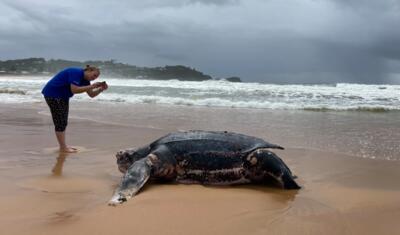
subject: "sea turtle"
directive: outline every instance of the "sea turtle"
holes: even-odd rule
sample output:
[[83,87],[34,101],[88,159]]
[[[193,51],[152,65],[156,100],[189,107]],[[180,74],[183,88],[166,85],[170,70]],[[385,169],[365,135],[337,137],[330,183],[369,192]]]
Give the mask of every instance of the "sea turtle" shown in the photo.
[[191,131],[171,133],[144,147],[119,151],[116,155],[118,167],[121,172],[125,173],[119,186],[108,205],[116,205],[128,200],[136,194],[149,179],[158,179],[172,181],[180,183],[196,183],[214,185],[231,185],[236,184],[264,182],[269,178],[273,178],[285,189],[299,189],[298,184],[294,181],[295,177],[285,163],[274,153],[267,149],[284,149],[281,146],[269,143],[259,138],[231,132],[201,131]]

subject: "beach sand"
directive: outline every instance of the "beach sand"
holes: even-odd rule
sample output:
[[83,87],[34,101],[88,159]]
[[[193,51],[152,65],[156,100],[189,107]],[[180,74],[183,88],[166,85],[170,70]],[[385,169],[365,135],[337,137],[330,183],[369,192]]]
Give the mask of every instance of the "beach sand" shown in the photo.
[[[85,113],[95,116],[107,115],[109,109],[91,104],[72,105],[67,133],[68,142],[79,149],[79,154],[58,154],[50,116],[44,104],[22,105],[0,105],[0,226],[3,234],[290,234],[400,234],[400,200],[400,161],[367,159],[321,149],[299,147],[289,138],[276,134],[271,134],[270,142],[284,145],[287,149],[275,151],[289,166],[298,177],[297,181],[303,188],[297,191],[287,191],[271,186],[246,185],[227,187],[214,187],[197,185],[149,184],[136,196],[122,205],[113,208],[107,205],[122,176],[117,169],[114,155],[120,149],[144,145],[169,132],[189,128],[193,120],[185,118],[179,119],[164,110],[169,108],[151,106],[153,117],[140,106],[135,107],[137,111],[131,118],[142,116],[135,126],[113,118],[107,121],[92,121],[85,118],[74,118],[74,115]],[[222,122],[208,126],[203,123],[192,123],[193,129],[204,127],[214,129],[239,131],[263,137],[260,132],[242,125],[238,127],[229,122]],[[244,110],[203,108],[201,112],[203,120],[214,115],[236,117]],[[127,110],[112,110],[122,117],[131,115]],[[190,108],[175,108],[174,112],[193,113]],[[271,133],[279,133],[281,129],[270,128]],[[162,118],[155,115],[163,111]]]

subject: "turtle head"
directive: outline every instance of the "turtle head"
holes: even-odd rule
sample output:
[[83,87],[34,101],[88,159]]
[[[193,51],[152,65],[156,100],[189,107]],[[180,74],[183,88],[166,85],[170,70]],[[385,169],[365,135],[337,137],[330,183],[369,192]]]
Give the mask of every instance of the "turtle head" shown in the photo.
[[132,149],[121,150],[116,154],[118,169],[124,174],[127,170],[134,162],[147,156],[149,151],[149,148],[130,148]]

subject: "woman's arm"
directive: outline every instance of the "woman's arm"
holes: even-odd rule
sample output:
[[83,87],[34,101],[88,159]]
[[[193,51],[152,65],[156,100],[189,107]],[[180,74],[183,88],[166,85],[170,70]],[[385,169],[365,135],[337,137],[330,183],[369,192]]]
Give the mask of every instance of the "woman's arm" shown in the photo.
[[77,86],[73,84],[71,84],[70,87],[72,93],[75,94],[86,92],[89,90],[93,89],[95,88],[95,84],[90,85],[86,86]]
[[87,92],[88,95],[92,98],[96,97],[98,95],[105,90],[109,89],[108,88],[108,84],[107,86],[106,82],[100,82],[100,86],[98,88],[89,90]]
[[85,92],[89,91],[93,89],[101,86],[101,83],[97,82],[96,83],[86,86],[77,86],[73,84],[70,85],[71,92],[74,94],[82,93]]

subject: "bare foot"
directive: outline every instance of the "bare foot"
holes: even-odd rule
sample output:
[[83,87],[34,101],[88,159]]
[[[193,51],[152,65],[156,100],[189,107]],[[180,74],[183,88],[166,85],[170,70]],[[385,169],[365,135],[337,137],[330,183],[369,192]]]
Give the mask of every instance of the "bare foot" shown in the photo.
[[62,153],[74,153],[78,152],[77,148],[71,147],[66,147],[64,148],[60,148],[59,152],[60,151]]

